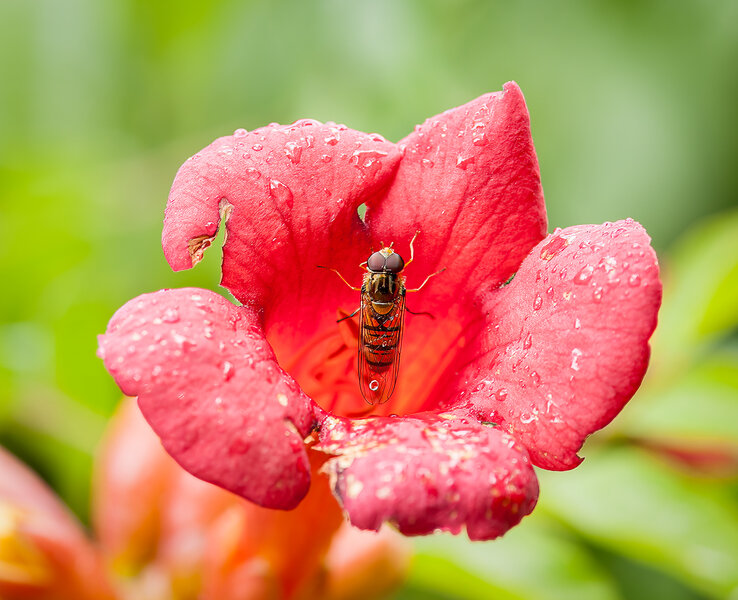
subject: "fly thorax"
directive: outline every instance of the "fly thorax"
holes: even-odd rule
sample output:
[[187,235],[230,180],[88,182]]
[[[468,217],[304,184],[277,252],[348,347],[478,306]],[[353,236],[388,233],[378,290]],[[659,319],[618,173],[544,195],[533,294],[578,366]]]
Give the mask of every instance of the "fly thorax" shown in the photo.
[[380,314],[386,314],[391,311],[397,296],[398,288],[396,275],[391,273],[371,273],[368,278],[367,289],[370,300],[375,311]]

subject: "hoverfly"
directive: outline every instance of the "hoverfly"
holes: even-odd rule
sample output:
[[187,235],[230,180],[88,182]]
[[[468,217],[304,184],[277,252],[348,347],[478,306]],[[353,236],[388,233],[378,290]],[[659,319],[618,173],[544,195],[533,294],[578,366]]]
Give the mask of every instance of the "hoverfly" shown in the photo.
[[[393,393],[398,376],[404,321],[406,292],[419,292],[432,277],[442,272],[445,268],[428,276],[417,289],[405,289],[405,276],[400,274],[414,259],[413,243],[419,232],[416,232],[410,243],[410,259],[405,263],[402,257],[391,246],[383,246],[380,250],[372,253],[360,266],[366,270],[361,287],[353,286],[334,268],[319,266],[335,272],[343,282],[353,290],[362,292],[360,308],[338,321],[351,318],[360,312],[358,359],[358,373],[360,390],[366,402],[372,405],[387,402]],[[412,314],[430,314],[426,313],[414,313],[408,310]]]

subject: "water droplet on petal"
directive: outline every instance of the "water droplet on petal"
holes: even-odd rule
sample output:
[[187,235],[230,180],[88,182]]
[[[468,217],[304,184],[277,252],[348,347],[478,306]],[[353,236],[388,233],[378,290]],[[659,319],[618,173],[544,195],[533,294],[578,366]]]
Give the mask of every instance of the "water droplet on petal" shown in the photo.
[[234,131],[233,136],[236,137],[242,137],[248,134],[247,130],[242,128],[239,128]]
[[591,265],[585,265],[575,276],[573,280],[575,284],[583,285],[587,283],[591,278],[595,268]]
[[496,392],[495,396],[498,401],[504,401],[506,400],[508,395],[508,391],[504,388],[501,388]]
[[386,152],[373,150],[355,150],[351,156],[350,163],[362,171],[365,175],[372,176],[380,169],[381,165],[380,159],[388,154]]
[[534,310],[538,310],[541,308],[542,304],[542,299],[540,295],[536,293],[536,296],[534,300],[533,309]]
[[531,347],[532,343],[532,334],[528,334],[524,341],[523,346],[524,349],[528,349]]
[[273,178],[270,182],[270,192],[272,197],[281,205],[292,209],[293,207],[294,198],[291,190],[283,183]]
[[580,367],[578,362],[583,353],[580,349],[574,348],[571,353],[571,362],[570,367],[572,370],[579,371]]
[[423,158],[422,161],[423,166],[428,168],[432,168],[434,165],[433,161],[427,158]]
[[223,377],[225,381],[229,381],[235,373],[235,369],[232,363],[228,361],[224,361],[222,369]]
[[162,321],[169,323],[177,323],[180,319],[179,312],[174,308],[167,308],[162,316]]
[[640,285],[641,281],[640,275],[636,274],[632,274],[628,281],[628,285],[632,287],[637,287]]
[[461,169],[466,170],[469,165],[473,163],[475,158],[473,155],[467,156],[458,155],[457,158],[456,167]]
[[540,255],[543,260],[550,260],[557,254],[562,250],[569,244],[568,240],[562,237],[556,236],[542,248]]
[[263,149],[263,145],[259,143],[252,145],[252,149],[255,151],[260,151]]
[[530,374],[531,379],[536,386],[540,385],[541,381],[540,375],[535,371],[531,371]]
[[302,147],[296,142],[286,142],[284,151],[286,155],[291,161],[294,165],[295,164],[299,163],[301,157],[302,151]]
[[593,298],[595,302],[600,302],[602,298],[603,292],[603,288],[601,287],[597,287],[593,292]]

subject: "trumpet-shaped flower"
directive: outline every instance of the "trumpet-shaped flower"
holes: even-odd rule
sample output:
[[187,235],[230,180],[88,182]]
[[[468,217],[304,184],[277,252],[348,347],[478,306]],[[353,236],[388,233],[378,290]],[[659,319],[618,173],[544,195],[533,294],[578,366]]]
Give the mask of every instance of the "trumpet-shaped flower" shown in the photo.
[[[636,391],[645,372],[661,294],[657,260],[645,230],[632,220],[559,229],[548,235],[542,188],[524,99],[516,83],[429,119],[398,144],[335,124],[304,120],[221,137],[184,163],[175,179],[166,209],[162,242],[167,261],[177,271],[198,263],[221,225],[226,228],[221,281],[241,305],[202,289],[163,290],[135,298],[117,312],[100,341],[100,355],[124,393],[138,396],[140,408],[170,454],[190,472],[266,507],[292,509],[308,494],[316,452],[328,457],[321,469],[330,476],[333,492],[354,525],[375,530],[388,521],[407,534],[466,530],[472,539],[491,539],[504,533],[533,509],[539,492],[533,465],[557,471],[576,467],[585,438],[611,421]],[[335,321],[357,308],[359,295],[319,264],[337,269],[353,286],[361,283],[359,264],[384,240],[406,258],[416,231],[415,261],[403,272],[411,289],[431,274],[445,268],[417,294],[407,294],[407,310],[434,316],[407,314],[397,388],[388,403],[370,408],[359,394],[356,369],[358,326],[355,320]]]

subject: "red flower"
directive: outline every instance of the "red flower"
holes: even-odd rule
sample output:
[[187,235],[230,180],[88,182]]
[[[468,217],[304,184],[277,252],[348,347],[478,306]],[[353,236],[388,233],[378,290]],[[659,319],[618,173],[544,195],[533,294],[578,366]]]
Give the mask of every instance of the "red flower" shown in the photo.
[[[190,472],[264,506],[288,509],[297,505],[310,488],[310,455],[317,451],[332,455],[322,469],[331,476],[334,492],[354,525],[373,530],[387,520],[409,535],[465,528],[473,540],[498,537],[533,509],[539,491],[532,464],[549,469],[571,469],[581,461],[576,454],[589,434],[607,424],[635,392],[644,374],[661,294],[656,258],[643,227],[632,221],[572,227],[546,236],[546,216],[527,110],[518,86],[508,82],[501,93],[489,94],[430,119],[398,144],[337,125],[305,120],[222,137],[183,164],[174,182],[164,220],[163,247],[169,264],[178,271],[196,265],[223,220],[227,229],[221,282],[244,306],[236,306],[210,291],[195,289],[165,290],[134,299],[116,313],[100,343],[101,357],[125,393],[138,396],[141,409],[171,455]],[[361,280],[358,266],[383,239],[404,255],[416,230],[416,260],[406,271],[410,288],[441,267],[447,270],[406,301],[409,309],[436,317],[408,315],[397,387],[389,402],[369,412],[356,383],[356,322],[335,319],[357,307],[359,295],[317,264],[335,267],[355,284]],[[367,205],[365,222],[356,215],[361,204]]]
[[29,470],[0,447],[0,597],[4,600],[105,600],[153,598],[224,600],[287,598],[335,600],[382,597],[402,583],[410,558],[406,540],[388,528],[377,534],[358,531],[343,523],[338,505],[325,503],[330,494],[327,481],[317,481],[297,510],[288,512],[264,509],[193,477],[182,469],[164,452],[132,401],[125,401],[113,418],[97,461],[92,508],[97,537],[93,543],[55,495]]

